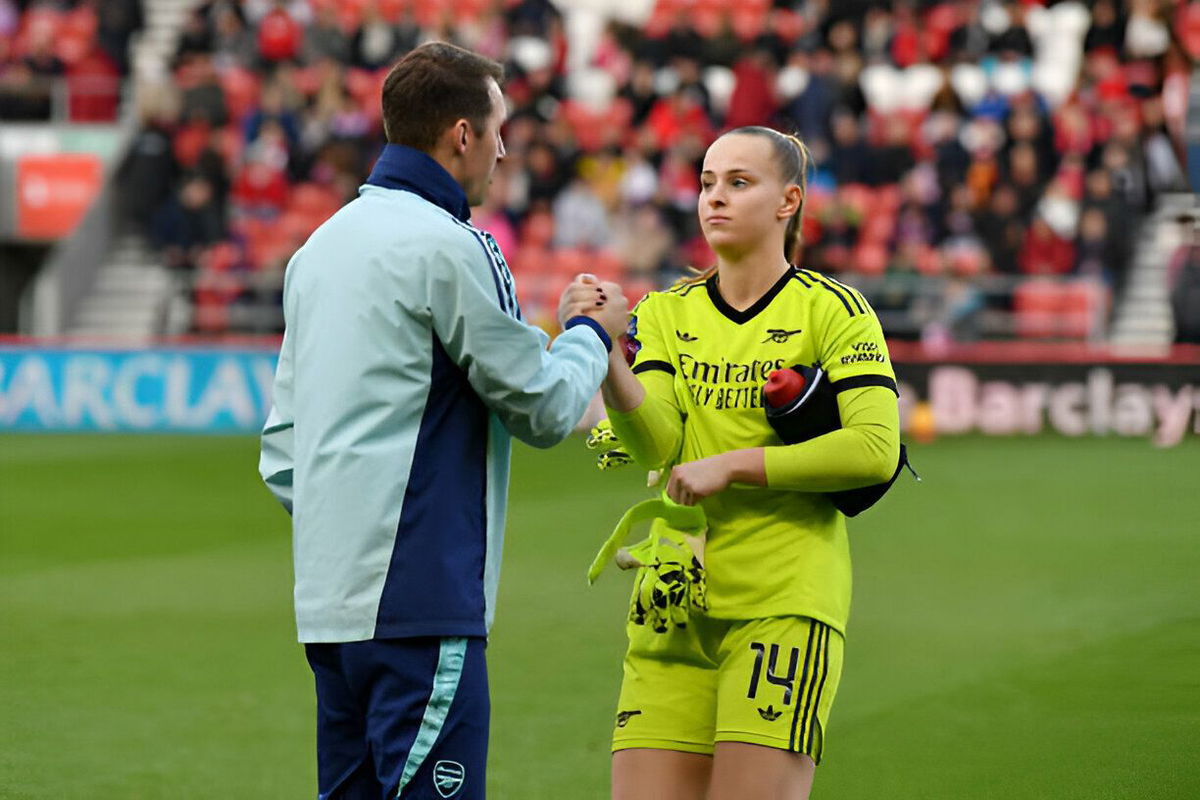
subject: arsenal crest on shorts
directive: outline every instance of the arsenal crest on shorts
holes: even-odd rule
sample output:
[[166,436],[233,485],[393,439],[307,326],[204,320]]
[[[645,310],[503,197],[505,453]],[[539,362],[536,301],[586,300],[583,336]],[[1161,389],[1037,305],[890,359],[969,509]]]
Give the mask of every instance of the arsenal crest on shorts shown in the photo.
[[440,760],[434,766],[434,781],[436,790],[444,798],[449,798],[453,796],[461,789],[465,779],[465,768],[458,762],[446,760]]

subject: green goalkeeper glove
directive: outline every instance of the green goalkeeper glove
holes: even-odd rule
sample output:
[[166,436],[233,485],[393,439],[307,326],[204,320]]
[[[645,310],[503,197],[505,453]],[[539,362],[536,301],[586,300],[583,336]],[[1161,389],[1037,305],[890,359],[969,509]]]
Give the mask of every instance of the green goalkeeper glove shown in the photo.
[[[638,504],[627,511],[594,560],[588,572],[588,581],[593,584],[610,560],[623,569],[638,568],[629,619],[637,625],[648,625],[658,633],[666,632],[670,626],[685,627],[692,610],[702,611],[707,609],[706,582],[703,559],[707,524],[703,510],[698,506],[682,506],[669,499],[664,492],[660,499],[651,499]],[[647,520],[651,521],[650,536],[628,549],[623,545],[634,525]]]
[[586,445],[590,450],[599,451],[597,457],[597,465],[600,470],[604,471],[617,468],[632,463],[633,459],[623,448],[619,439],[613,430],[610,422],[606,417],[592,427],[586,440]]

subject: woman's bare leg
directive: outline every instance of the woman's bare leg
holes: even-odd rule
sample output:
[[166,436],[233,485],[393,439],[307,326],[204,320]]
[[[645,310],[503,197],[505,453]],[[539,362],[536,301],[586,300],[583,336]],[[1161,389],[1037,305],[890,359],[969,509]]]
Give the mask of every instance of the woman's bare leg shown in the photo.
[[704,800],[708,788],[713,760],[709,755],[648,748],[632,748],[614,752],[612,763],[612,800]]

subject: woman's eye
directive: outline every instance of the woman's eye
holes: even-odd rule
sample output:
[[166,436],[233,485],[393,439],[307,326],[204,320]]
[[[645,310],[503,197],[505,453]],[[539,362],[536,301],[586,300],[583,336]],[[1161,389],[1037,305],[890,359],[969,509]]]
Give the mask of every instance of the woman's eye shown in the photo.
[[735,187],[740,188],[749,184],[745,179],[737,178],[733,180],[732,179],[731,184]]

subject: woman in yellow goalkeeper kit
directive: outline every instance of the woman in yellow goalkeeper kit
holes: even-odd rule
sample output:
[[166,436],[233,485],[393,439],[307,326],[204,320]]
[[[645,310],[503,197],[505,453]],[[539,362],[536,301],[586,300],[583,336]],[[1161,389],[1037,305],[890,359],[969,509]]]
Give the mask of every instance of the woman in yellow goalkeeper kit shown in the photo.
[[[707,581],[707,608],[693,608],[685,626],[668,626],[665,632],[631,621],[613,744],[613,797],[617,800],[796,800],[808,797],[841,671],[843,638],[850,606],[851,574],[845,519],[824,493],[884,483],[898,465],[899,428],[894,375],[879,322],[863,297],[851,287],[788,263],[799,237],[806,187],[807,150],[799,140],[765,127],[733,129],[710,146],[704,161],[698,210],[702,231],[718,258],[714,270],[665,291],[648,294],[631,314],[625,360],[615,347],[603,393],[613,429],[636,463],[669,471],[666,492],[677,504],[702,506],[708,525],[703,558]],[[842,428],[799,444],[785,445],[773,431],[762,408],[761,390],[772,370],[819,363],[836,393]]]

